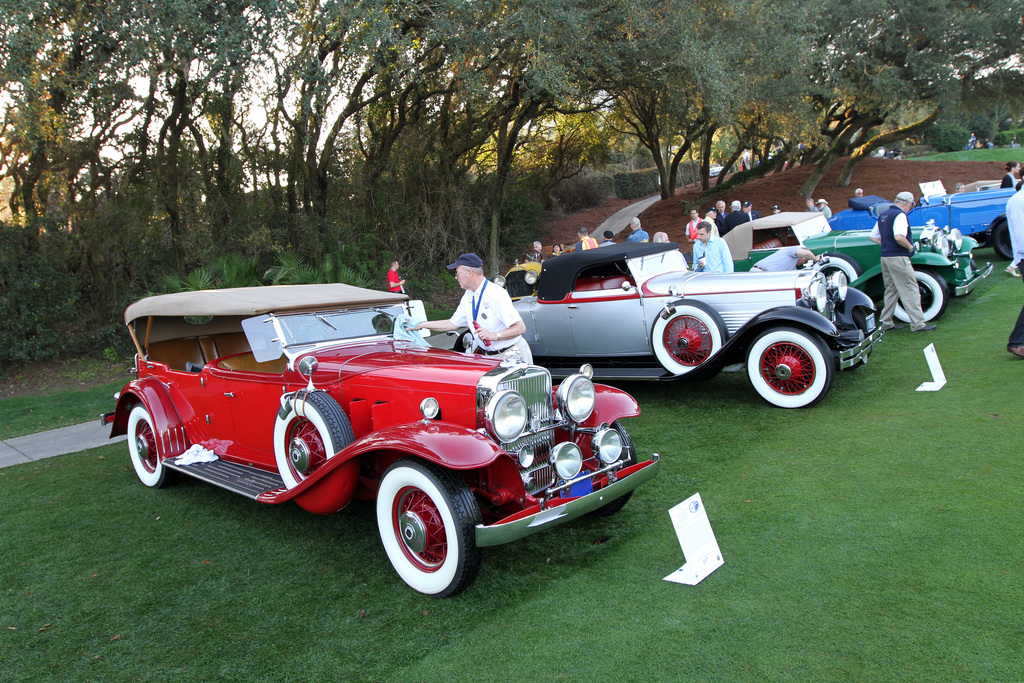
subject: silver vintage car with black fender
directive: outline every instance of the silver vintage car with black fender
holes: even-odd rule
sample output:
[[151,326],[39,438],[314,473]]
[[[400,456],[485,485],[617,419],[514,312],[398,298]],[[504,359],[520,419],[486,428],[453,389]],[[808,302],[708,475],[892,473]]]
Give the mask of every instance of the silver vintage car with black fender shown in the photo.
[[527,326],[526,335],[536,363],[550,368],[554,376],[570,376],[584,359],[593,366],[596,379],[706,379],[732,364],[744,363],[753,388],[772,405],[788,408],[808,407],[823,399],[832,384],[834,372],[864,363],[882,334],[871,299],[848,286],[843,272],[827,276],[813,270],[760,273],[698,273],[690,271],[676,244],[624,244],[560,255],[545,262],[540,273],[529,276],[532,293],[526,294],[514,271],[506,275],[506,286],[517,291],[516,306]]

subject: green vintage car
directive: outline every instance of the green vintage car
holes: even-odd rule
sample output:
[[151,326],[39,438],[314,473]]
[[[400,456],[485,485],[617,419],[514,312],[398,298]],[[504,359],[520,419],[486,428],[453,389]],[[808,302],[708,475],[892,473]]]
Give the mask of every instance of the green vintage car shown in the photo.
[[[822,268],[823,272],[840,270],[846,274],[849,284],[879,301],[884,293],[880,262],[880,247],[869,239],[870,231],[832,231],[823,214],[816,212],[784,212],[741,224],[724,236],[732,255],[736,271],[747,271],[759,261],[783,247],[803,246],[816,254],[828,255],[830,261]],[[911,259],[920,288],[925,321],[935,320],[945,311],[949,297],[966,295],[993,271],[990,263],[980,270],[973,261],[972,252],[978,243],[972,238],[960,235],[959,231],[928,226],[910,228],[918,251]],[[908,321],[905,311],[898,304],[895,315],[901,321]]]

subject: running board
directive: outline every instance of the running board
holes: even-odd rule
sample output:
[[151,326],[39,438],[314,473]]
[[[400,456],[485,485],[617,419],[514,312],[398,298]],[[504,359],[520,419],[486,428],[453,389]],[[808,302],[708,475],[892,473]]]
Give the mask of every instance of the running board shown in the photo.
[[184,465],[176,465],[173,458],[168,458],[163,461],[163,466],[173,470],[255,500],[263,493],[285,488],[284,482],[276,472],[270,472],[222,460]]

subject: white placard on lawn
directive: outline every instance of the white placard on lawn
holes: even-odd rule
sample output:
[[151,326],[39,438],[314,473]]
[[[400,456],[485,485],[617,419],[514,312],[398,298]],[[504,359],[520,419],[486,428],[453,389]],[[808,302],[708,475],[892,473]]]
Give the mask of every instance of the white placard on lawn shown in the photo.
[[924,350],[924,354],[934,381],[922,383],[917,389],[917,391],[937,391],[943,387],[946,383],[946,378],[940,363],[933,343],[927,346]]
[[678,570],[668,576],[663,580],[690,585],[695,585],[724,563],[699,492],[694,495],[669,510],[670,516],[683,552],[686,563]]

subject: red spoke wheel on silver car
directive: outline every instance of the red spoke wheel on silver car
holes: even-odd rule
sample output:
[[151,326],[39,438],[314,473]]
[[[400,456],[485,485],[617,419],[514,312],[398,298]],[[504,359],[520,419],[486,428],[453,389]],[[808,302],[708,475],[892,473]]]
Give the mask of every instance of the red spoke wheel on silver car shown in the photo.
[[278,414],[275,426],[274,439],[275,457],[280,475],[288,488],[297,486],[354,439],[352,429],[348,419],[336,401],[324,391],[301,391],[287,399]]
[[376,508],[379,531],[384,548],[394,568],[406,583],[419,592],[438,597],[454,595],[470,584],[478,574],[483,557],[475,543],[475,527],[481,520],[480,511],[472,494],[462,479],[452,472],[418,460],[405,459],[393,464],[385,473],[378,488]]
[[675,375],[682,375],[688,373],[705,362],[721,349],[725,339],[725,325],[718,313],[701,302],[678,302],[661,313],[655,321],[652,331],[652,347],[659,362],[667,371]]
[[808,407],[817,403],[826,395],[832,383],[834,372],[834,361],[828,348],[812,333],[792,328],[780,328],[766,331],[759,336],[750,347],[747,359],[748,376],[756,391],[768,402],[780,407],[789,408]]
[[129,452],[132,463],[138,477],[147,487],[160,488],[167,484],[167,470],[163,465],[159,455],[156,433],[151,415],[144,405],[140,403],[134,406],[129,416],[127,431]]

